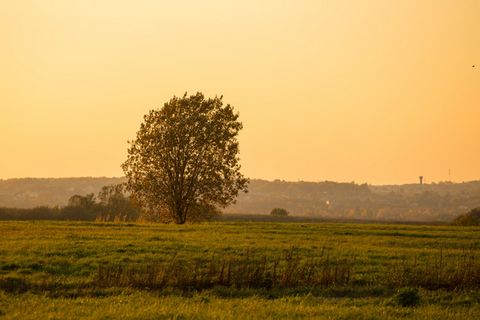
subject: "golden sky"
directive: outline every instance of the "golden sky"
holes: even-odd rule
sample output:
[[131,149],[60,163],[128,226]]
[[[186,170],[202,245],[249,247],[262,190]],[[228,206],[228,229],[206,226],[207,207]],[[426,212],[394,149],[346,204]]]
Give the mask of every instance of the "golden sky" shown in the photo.
[[427,182],[448,180],[459,181],[480,179],[480,0],[378,0],[246,1],[207,0],[199,1],[41,0],[35,1],[1,0],[0,10],[0,178],[23,177],[122,176],[120,165],[126,158],[127,141],[134,138],[143,116],[149,109],[162,106],[171,96],[202,91],[208,96],[221,95],[239,111],[244,127],[240,137],[243,172],[252,178],[319,181],[324,180],[365,182],[377,184],[416,182],[419,175],[425,175]]

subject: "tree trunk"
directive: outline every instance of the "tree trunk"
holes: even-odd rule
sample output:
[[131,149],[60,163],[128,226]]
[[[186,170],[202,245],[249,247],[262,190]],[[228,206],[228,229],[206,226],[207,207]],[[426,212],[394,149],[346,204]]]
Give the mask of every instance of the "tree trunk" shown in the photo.
[[186,213],[182,206],[178,206],[174,209],[174,213],[175,223],[178,224],[184,224],[186,221]]
[[176,215],[175,219],[175,223],[178,224],[184,224],[186,221],[187,220],[183,217],[182,216]]

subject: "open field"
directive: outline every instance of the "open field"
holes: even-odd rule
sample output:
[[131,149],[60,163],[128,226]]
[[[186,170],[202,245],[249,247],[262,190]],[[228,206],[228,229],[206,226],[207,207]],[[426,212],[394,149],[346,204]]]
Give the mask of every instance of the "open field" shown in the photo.
[[[408,318],[415,319],[480,319],[480,298],[479,283],[474,281],[479,274],[480,229],[446,226],[320,223],[220,222],[191,225],[107,224],[69,222],[0,222],[0,319],[46,319],[97,318],[111,319],[214,318],[242,319],[257,318],[384,319]],[[421,299],[417,307],[400,307],[396,301],[396,291],[405,286],[418,286]],[[176,280],[163,283],[149,278],[155,268],[164,273],[170,266],[188,275],[182,278],[175,274]],[[250,278],[250,283],[219,281],[220,265],[230,262],[233,276]],[[305,285],[303,273],[310,264],[321,270],[309,279],[318,280],[315,285]],[[255,277],[246,260],[257,263],[264,260],[263,278]],[[271,280],[274,261],[279,261],[277,282]],[[116,271],[115,276],[105,276],[105,271]],[[187,276],[204,276],[202,281]],[[329,275],[329,281],[323,281],[325,274]],[[286,281],[286,275],[296,279]]]

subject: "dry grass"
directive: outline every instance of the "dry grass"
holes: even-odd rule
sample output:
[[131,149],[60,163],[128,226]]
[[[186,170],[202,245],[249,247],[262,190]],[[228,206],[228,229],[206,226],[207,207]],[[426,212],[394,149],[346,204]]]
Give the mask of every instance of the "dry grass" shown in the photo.
[[218,259],[214,258],[206,262],[187,263],[174,257],[168,262],[155,261],[144,265],[100,265],[95,283],[101,287],[109,287],[113,286],[158,289],[169,287],[181,289],[194,289],[199,290],[219,286],[242,288],[267,288],[321,287],[347,284],[352,280],[354,262],[346,259],[335,260],[328,256],[317,258],[304,259],[291,248],[280,257],[265,256],[255,256],[248,251],[240,258]]
[[[315,258],[303,258],[295,249],[285,250],[282,256],[253,255],[250,250],[236,258],[212,258],[207,261],[198,261],[194,263],[179,259],[175,256],[168,261],[154,261],[144,264],[121,264],[99,265],[95,285],[101,287],[128,287],[157,290],[164,288],[203,290],[217,286],[230,287],[241,289],[255,288],[268,289],[274,288],[329,287],[352,284],[355,279],[355,259],[333,259],[328,255]],[[480,262],[473,251],[465,250],[462,255],[446,256],[441,249],[437,255],[430,257],[422,262],[416,257],[405,259],[398,263],[387,273],[378,275],[368,282],[363,282],[364,286],[383,284],[391,288],[416,287],[432,290],[444,289],[449,290],[480,289]]]
[[444,251],[442,248],[437,254],[421,262],[416,256],[408,260],[406,259],[394,266],[392,271],[387,274],[386,281],[388,285],[395,287],[409,286],[420,287],[432,290],[443,289],[450,290],[473,289],[480,289],[480,262],[474,250],[464,250],[461,255],[455,255],[451,256],[445,255]]

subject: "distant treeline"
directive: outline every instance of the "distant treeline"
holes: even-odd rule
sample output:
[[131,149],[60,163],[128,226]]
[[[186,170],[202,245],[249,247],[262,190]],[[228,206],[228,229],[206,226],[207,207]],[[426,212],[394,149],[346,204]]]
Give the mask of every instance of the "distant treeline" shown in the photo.
[[[450,222],[458,216],[480,206],[480,181],[460,183],[444,182],[440,183],[379,186],[352,183],[322,182],[291,182],[278,180],[272,181],[253,179],[249,185],[249,192],[238,197],[236,204],[225,209],[224,213],[268,215],[274,207],[284,208],[290,212],[290,216],[300,216],[316,218],[379,221],[437,221]],[[66,209],[72,206],[68,199],[75,195],[97,194],[105,185],[117,185],[125,182],[124,178],[64,178],[60,179],[20,179],[0,180],[0,207],[33,208],[45,210],[44,206],[51,206],[52,215],[71,218],[71,214],[63,213],[74,209]],[[84,214],[89,219],[96,219],[97,215],[102,216],[102,212],[106,212],[100,199],[95,199],[96,206],[92,209],[96,218],[91,218],[93,213]],[[112,215],[120,220],[120,216],[109,213],[109,220]],[[2,209],[11,213],[16,209]],[[18,215],[34,214],[30,211]]]
[[32,208],[14,208],[0,207],[0,220],[55,220],[100,221],[135,221],[139,219],[141,211],[126,194],[125,189],[123,184],[118,184],[103,187],[96,197],[92,192],[84,196],[80,195],[74,195],[69,198],[67,205],[62,207],[56,206],[57,207],[40,206]]
[[298,182],[253,180],[250,185],[248,193],[240,195],[236,204],[226,209],[226,213],[255,214],[267,214],[275,207],[285,208],[294,216],[318,217],[333,219],[392,221],[439,221],[450,222],[456,217],[480,206],[480,181],[457,183],[446,182],[427,184],[417,184],[382,186],[374,186],[365,184],[326,182]]
[[21,208],[10,208],[0,207],[0,220],[69,220],[90,221],[94,221],[96,218],[96,213],[91,211],[84,210],[83,208],[77,208],[68,206],[62,208],[41,206],[43,207],[27,208],[29,209]]

